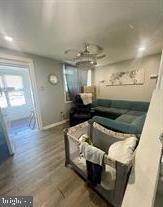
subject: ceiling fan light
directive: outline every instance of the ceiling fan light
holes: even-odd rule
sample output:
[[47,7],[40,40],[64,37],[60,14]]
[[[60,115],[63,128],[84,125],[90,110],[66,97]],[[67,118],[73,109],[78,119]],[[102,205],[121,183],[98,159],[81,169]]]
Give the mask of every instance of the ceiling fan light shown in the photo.
[[103,55],[99,56],[103,51],[102,47],[101,47],[97,45],[85,43],[85,48],[84,46],[83,50],[78,50],[78,52],[76,53],[77,50],[71,49],[66,51],[67,58],[69,55],[76,66],[77,67],[83,69],[95,68],[95,67],[97,64],[97,59],[101,59],[106,56],[104,55],[106,54],[101,54]]
[[92,64],[91,61],[80,61],[82,62],[78,62],[76,63],[76,67],[77,67],[81,69],[89,69],[89,68],[93,69],[95,65],[94,62]]

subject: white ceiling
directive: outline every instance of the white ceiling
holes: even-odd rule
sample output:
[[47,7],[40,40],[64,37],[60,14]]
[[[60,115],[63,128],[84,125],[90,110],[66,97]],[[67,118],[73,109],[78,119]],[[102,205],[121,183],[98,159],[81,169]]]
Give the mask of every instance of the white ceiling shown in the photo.
[[[64,51],[71,48],[80,48],[84,41],[88,41],[90,43],[98,44],[103,47],[107,56],[103,61],[103,63],[115,62],[136,57],[137,55],[137,48],[143,44],[147,49],[145,54],[151,54],[160,52],[163,47],[163,0],[0,0],[0,46],[40,55],[57,59],[64,60]],[[13,37],[14,41],[10,43],[3,39],[4,34]]]

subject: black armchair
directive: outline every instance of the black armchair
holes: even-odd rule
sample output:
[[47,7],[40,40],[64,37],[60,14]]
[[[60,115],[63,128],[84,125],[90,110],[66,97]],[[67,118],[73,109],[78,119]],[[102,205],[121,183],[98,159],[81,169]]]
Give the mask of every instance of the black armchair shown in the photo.
[[80,96],[81,95],[76,95],[73,101],[73,105],[75,105],[71,108],[70,113],[70,126],[73,126],[88,120],[92,118],[91,108],[91,104],[85,105],[84,105],[82,100]]

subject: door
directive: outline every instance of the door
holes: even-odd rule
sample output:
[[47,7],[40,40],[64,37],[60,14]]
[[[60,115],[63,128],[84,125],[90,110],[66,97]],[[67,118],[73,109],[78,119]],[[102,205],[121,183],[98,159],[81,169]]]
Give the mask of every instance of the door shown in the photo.
[[18,121],[24,120],[28,120],[32,112],[34,111],[31,86],[30,81],[28,68],[1,65],[0,68],[0,105],[2,109],[2,113],[4,117],[8,131],[10,131],[11,127],[11,123],[20,122]]

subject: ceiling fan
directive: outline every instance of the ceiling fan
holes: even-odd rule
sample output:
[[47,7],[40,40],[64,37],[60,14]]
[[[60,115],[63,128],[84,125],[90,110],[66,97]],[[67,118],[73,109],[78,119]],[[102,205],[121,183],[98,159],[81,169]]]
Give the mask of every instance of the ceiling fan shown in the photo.
[[103,48],[100,46],[94,44],[90,44],[85,42],[84,46],[81,50],[71,49],[66,50],[64,53],[67,61],[70,61],[75,64],[76,67],[83,69],[94,68],[97,64],[97,62],[98,60],[103,58],[107,56],[103,53]]

